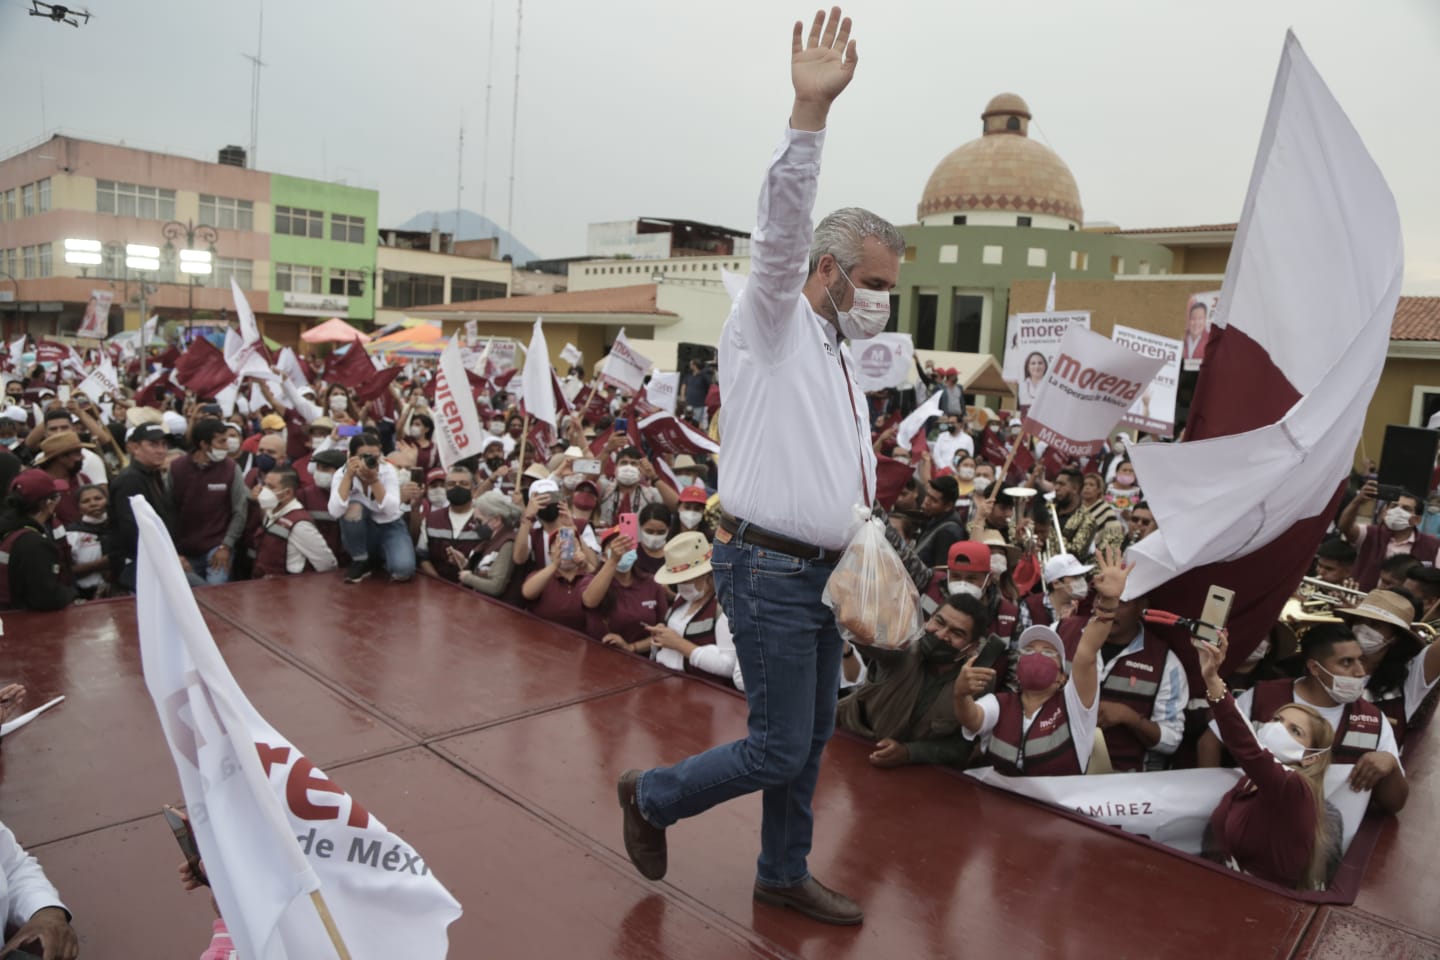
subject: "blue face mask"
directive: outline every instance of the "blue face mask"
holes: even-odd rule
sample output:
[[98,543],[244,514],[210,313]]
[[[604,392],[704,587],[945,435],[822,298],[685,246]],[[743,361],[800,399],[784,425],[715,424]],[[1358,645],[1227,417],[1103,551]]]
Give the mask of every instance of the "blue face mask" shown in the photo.
[[275,468],[277,464],[275,458],[268,454],[261,453],[256,456],[255,461],[255,466],[260,473],[267,473]]
[[632,549],[621,556],[616,568],[619,573],[629,573],[636,563],[638,556],[637,551]]

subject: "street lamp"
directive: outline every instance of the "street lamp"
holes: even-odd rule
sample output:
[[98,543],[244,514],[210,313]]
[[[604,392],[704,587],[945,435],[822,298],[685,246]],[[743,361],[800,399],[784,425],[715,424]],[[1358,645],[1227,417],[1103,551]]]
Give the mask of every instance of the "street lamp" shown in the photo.
[[[162,235],[166,237],[165,256],[172,261],[175,256],[175,242],[183,238],[184,246],[179,252],[179,269],[189,277],[189,297],[187,327],[189,337],[193,337],[193,293],[198,277],[209,275],[213,272],[213,262],[218,233],[212,226],[202,224],[197,225],[190,221],[183,223],[172,221],[162,227]],[[208,250],[196,249],[197,238],[208,246]]]
[[[160,267],[160,249],[152,245],[119,242],[113,241],[104,243],[95,240],[80,238],[68,238],[64,240],[65,263],[80,266],[83,277],[88,277],[88,269],[93,266],[97,267],[103,264],[107,256],[118,261],[123,248],[124,258],[120,278],[124,285],[124,303],[129,304],[129,272],[133,271],[139,274],[141,322],[144,322],[147,311],[147,295],[155,289],[147,284],[144,273],[158,271]],[[108,277],[112,281],[117,278]]]

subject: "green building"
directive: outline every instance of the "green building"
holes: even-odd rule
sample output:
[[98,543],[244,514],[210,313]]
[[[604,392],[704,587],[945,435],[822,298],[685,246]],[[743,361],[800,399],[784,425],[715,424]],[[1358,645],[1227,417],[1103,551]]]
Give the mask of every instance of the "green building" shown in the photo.
[[270,236],[271,281],[269,295],[269,313],[293,316],[340,317],[368,324],[375,316],[374,278],[378,237],[378,191],[272,173],[269,180],[273,220]]

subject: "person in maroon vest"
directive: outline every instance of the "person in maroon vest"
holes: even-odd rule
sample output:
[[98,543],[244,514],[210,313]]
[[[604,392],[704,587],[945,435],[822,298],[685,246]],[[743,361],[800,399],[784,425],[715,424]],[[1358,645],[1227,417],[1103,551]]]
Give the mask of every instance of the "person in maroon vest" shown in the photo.
[[178,548],[196,573],[211,585],[229,582],[234,552],[244,533],[249,505],[249,496],[237,466],[229,457],[225,441],[225,424],[220,420],[206,419],[197,422],[191,430],[193,453],[173,459],[166,477],[167,492],[175,506],[178,520]]
[[1440,643],[1423,644],[1415,631],[1415,614],[1410,592],[1375,589],[1356,606],[1336,610],[1335,614],[1348,623],[1362,650],[1362,663],[1369,677],[1364,695],[1389,719],[1397,744],[1403,748],[1407,730],[1420,707],[1435,688],[1440,676]]
[[935,573],[921,599],[921,611],[927,618],[934,615],[948,597],[964,594],[980,600],[986,608],[989,633],[1008,644],[1014,634],[1019,612],[1018,607],[1003,597],[998,582],[1005,571],[1006,556],[1004,540],[999,541],[999,553],[991,544],[970,540],[961,540],[952,545],[948,554],[946,568]]
[[33,468],[19,473],[12,482],[0,513],[0,610],[35,610],[50,611],[62,609],[77,600],[77,593],[69,574],[69,568],[50,529],[50,522],[60,498],[54,479],[43,471]]
[[347,460],[345,452],[339,449],[322,450],[313,455],[311,462],[313,483],[309,485],[302,483],[298,497],[340,565],[349,566],[350,558],[343,548],[338,521],[329,512],[328,507],[330,490],[338,473],[344,468]]
[[[1434,565],[1440,549],[1440,537],[1419,532],[1417,528],[1424,511],[1423,499],[1411,492],[1402,492],[1391,505],[1377,502],[1378,487],[1374,480],[1366,482],[1342,512],[1338,524],[1341,532],[1357,550],[1353,575],[1360,589],[1369,591],[1375,588],[1379,580],[1381,564],[1386,558],[1400,554],[1412,554],[1416,560]],[[1376,522],[1362,528],[1356,521],[1360,508],[1367,504],[1376,504]]]
[[1060,623],[1073,613],[1088,595],[1089,589],[1086,576],[1095,567],[1080,563],[1072,554],[1058,554],[1047,559],[1041,572],[1047,592],[1028,595],[1022,605],[1021,624],[1048,625]]
[[523,598],[530,604],[531,612],[542,619],[579,632],[584,632],[587,625],[587,615],[583,602],[583,593],[590,580],[572,525],[560,529],[549,541],[548,563],[525,578],[522,590]]
[[468,567],[471,556],[489,540],[493,531],[475,507],[474,500],[475,477],[469,469],[458,464],[443,473],[445,506],[438,508],[432,504],[425,513],[416,552],[422,572],[450,582],[458,582],[460,571]]
[[1182,741],[1185,727],[1184,711],[1190,699],[1187,675],[1176,654],[1160,638],[1146,632],[1141,621],[1146,605],[1144,597],[1120,602],[1108,636],[1100,651],[1101,702],[1097,722],[1104,736],[1113,772],[1135,772],[1164,769]]
[[[1321,624],[1311,628],[1300,643],[1308,674],[1299,680],[1284,678],[1261,682],[1234,700],[1240,715],[1261,722],[1270,720],[1278,709],[1293,702],[1316,710],[1335,730],[1334,763],[1354,765],[1349,778],[1352,788],[1372,790],[1371,804],[1382,813],[1399,812],[1408,798],[1408,784],[1398,758],[1398,745],[1391,725],[1374,705],[1363,699],[1366,683],[1362,648],[1348,627],[1337,624]],[[1200,767],[1213,767],[1221,765],[1222,729],[1213,722],[1197,746]]]
[[1093,747],[1099,706],[1098,652],[1109,634],[1129,572],[1116,548],[1102,548],[1095,553],[1094,587],[1097,594],[1093,615],[1081,635],[1073,660],[1068,661],[1064,643],[1052,628],[1036,625],[1021,633],[1017,646],[1019,657],[1014,666],[1021,693],[1005,691],[974,698],[993,681],[993,672],[975,667],[973,658],[963,669],[955,685],[955,712],[968,739],[989,736],[985,757],[999,773],[1011,776],[1052,776],[1085,774]]
[[253,575],[256,579],[296,574],[308,571],[327,572],[337,567],[337,561],[298,496],[300,487],[298,474],[292,467],[282,467],[268,472],[256,502],[263,515],[263,524],[257,541]]
[[584,590],[583,602],[587,612],[587,632],[602,643],[642,655],[648,654],[650,649],[650,628],[662,623],[668,611],[669,595],[665,588],[649,577],[641,577],[635,570],[637,555],[634,541],[619,534],[618,527],[602,533],[601,543],[604,562]]
[[663,666],[743,689],[729,621],[717,602],[711,561],[713,550],[711,543],[700,533],[691,531],[677,535],[666,544],[666,566],[655,574],[655,583],[676,588],[677,599],[666,615],[663,624],[647,628],[649,649],[652,657]]
[[1223,638],[1218,645],[1196,643],[1211,714],[1246,775],[1221,800],[1210,818],[1206,851],[1216,860],[1273,883],[1302,890],[1323,889],[1339,853],[1338,833],[1326,812],[1325,779],[1336,734],[1331,725],[1315,708],[1290,702],[1276,709],[1273,719],[1254,731],[1217,673],[1228,646]]

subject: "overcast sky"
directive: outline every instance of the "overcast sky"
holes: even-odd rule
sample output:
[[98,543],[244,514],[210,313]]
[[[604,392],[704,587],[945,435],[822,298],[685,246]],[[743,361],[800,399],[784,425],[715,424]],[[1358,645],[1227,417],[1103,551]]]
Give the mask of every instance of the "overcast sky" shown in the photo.
[[[1031,134],[1058,151],[1080,186],[1086,219],[1139,227],[1224,222],[1238,218],[1286,27],[1292,27],[1362,134],[1396,195],[1407,237],[1406,293],[1440,294],[1440,130],[1434,107],[1440,86],[1440,2],[1395,0],[1366,4],[1333,0],[1213,0],[1204,4],[1126,0],[978,4],[953,0],[860,0],[849,5],[861,58],[856,79],[831,116],[818,208],[858,204],[909,224],[930,171],[948,151],[979,134],[983,104],[1001,90],[1024,95],[1034,115]],[[582,254],[587,223],[647,216],[687,218],[749,229],[759,179],[787,117],[789,24],[813,8],[762,0],[728,2],[531,0],[525,4],[513,223],[517,237],[545,257]],[[507,224],[517,4],[496,3],[494,55],[489,55],[491,5],[481,0],[314,0],[270,3],[266,11],[258,166],[379,189],[382,227],[424,210],[455,206],[457,129],[465,125],[464,206]],[[218,146],[249,141],[250,65],[241,54],[255,50],[260,0],[92,0],[93,21],[79,30],[26,16],[27,1],[0,0],[0,89],[6,90],[0,156],[56,131],[212,159]],[[493,73],[489,140],[484,142],[487,76]]]

